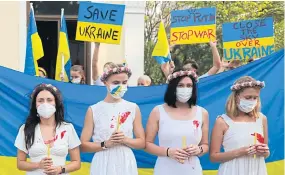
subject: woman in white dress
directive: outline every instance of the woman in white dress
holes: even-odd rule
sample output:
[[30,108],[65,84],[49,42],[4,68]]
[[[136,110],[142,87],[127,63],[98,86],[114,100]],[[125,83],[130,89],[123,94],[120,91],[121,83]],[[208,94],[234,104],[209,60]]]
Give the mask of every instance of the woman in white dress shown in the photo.
[[[122,99],[122,98],[127,90],[127,86],[128,80],[131,75],[130,69],[121,65],[117,65],[105,71],[101,78],[102,82],[104,82],[108,91],[105,99],[91,106],[87,111],[83,130],[81,136],[82,145],[81,146],[81,151],[95,153],[91,164],[90,171],[90,175],[137,175],[138,173],[136,160],[134,155],[132,149],[145,149],[145,136],[141,118],[141,113],[138,106],[134,103]],[[92,136],[93,142],[89,142]],[[134,132],[135,138],[133,138],[133,130]]]
[[[263,114],[259,112],[261,104],[260,99],[260,89],[264,87],[264,83],[256,80],[249,76],[245,76],[237,80],[231,88],[232,94],[230,95],[226,104],[226,113],[218,117],[212,131],[210,157],[211,161],[221,163],[218,172],[219,175],[267,175],[265,160],[265,158],[269,156],[268,140],[267,125],[267,119]],[[219,152],[223,145],[224,152]]]
[[[21,126],[15,141],[15,145],[18,149],[17,158],[17,166],[19,170],[27,171],[27,175],[49,175],[68,174],[69,172],[73,172],[80,169],[80,153],[79,149],[80,141],[72,124],[64,122],[64,112],[62,98],[59,90],[55,87],[49,84],[39,84],[34,90],[32,94],[30,113],[24,125]],[[69,153],[71,162],[66,165],[66,157]],[[27,154],[31,160],[27,162]]]
[[[149,117],[146,129],[146,151],[150,153],[158,156],[154,169],[154,175],[202,175],[202,168],[200,162],[199,157],[208,152],[208,112],[203,108],[196,105],[197,97],[197,90],[196,83],[198,78],[195,72],[191,71],[177,71],[170,75],[167,80],[169,83],[164,98],[165,104],[157,106],[153,109]],[[157,146],[154,142],[155,138],[158,133],[159,144]]]

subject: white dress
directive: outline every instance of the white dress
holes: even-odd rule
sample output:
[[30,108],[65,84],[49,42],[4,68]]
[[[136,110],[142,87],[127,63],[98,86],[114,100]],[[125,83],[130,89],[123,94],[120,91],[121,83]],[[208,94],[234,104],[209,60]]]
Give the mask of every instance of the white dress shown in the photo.
[[[119,130],[123,132],[125,136],[129,138],[133,138],[133,122],[135,118],[136,113],[135,115],[137,104],[123,100],[118,103],[109,103],[102,101],[92,106],[91,107],[93,114],[94,126],[94,130],[92,138],[94,142],[98,142],[99,143],[108,140],[114,131],[117,129],[118,118],[119,114],[123,120]],[[95,154],[92,160],[90,174],[93,175],[137,175],[138,173],[136,160],[132,150],[128,147],[124,145],[118,145],[96,153]]]
[[[50,148],[50,158],[51,156],[53,162],[53,166],[64,166],[66,162],[66,157],[68,154],[68,150],[78,147],[81,143],[74,128],[72,124],[63,122],[60,126],[56,128],[56,133],[54,145]],[[39,124],[35,127],[35,137],[34,144],[27,151],[25,144],[24,125],[21,126],[15,141],[15,147],[29,155],[31,163],[32,162],[40,162],[43,158],[47,157],[47,154],[48,148],[44,143]],[[45,175],[44,171],[42,169],[39,169],[25,173],[28,175]],[[65,173],[65,175],[69,174]]]
[[[191,120],[176,120],[171,118],[165,110],[163,106],[160,105],[158,106],[160,115],[158,136],[159,142],[159,146],[167,148],[182,148],[182,138],[186,136],[187,145],[193,144],[197,145],[200,143],[202,136],[202,132],[201,128],[202,124],[202,108],[198,106],[195,117]],[[154,175],[202,175],[202,169],[199,158],[196,156],[192,156],[182,164],[173,159],[169,157],[158,157],[154,169]]]
[[[264,143],[263,130],[262,117],[260,117],[254,122],[234,122],[231,118],[224,114],[220,117],[222,117],[229,127],[224,136],[222,144],[225,152],[241,148],[241,147],[248,146],[254,143],[254,133],[257,133],[257,142]],[[218,171],[218,175],[267,175],[266,165],[264,157],[256,156],[255,160],[253,156],[252,156],[244,156],[226,162],[221,164]]]

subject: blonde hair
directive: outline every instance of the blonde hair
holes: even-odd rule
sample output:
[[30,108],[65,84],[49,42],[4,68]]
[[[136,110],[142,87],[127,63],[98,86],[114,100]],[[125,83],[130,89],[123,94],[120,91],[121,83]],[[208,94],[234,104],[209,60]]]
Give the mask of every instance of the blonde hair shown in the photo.
[[[261,88],[257,86],[255,87],[245,87],[237,91],[232,91],[231,95],[228,98],[226,104],[226,114],[231,117],[237,117],[239,114],[240,109],[239,111],[237,104],[237,97],[244,89],[249,88],[254,88],[259,89]],[[259,116],[261,105],[260,96],[257,100],[257,104],[253,111],[252,111],[249,113],[248,113],[250,117],[258,118]],[[251,82],[255,82],[257,81],[253,78],[249,76],[244,76],[235,81],[234,85],[240,83]]]

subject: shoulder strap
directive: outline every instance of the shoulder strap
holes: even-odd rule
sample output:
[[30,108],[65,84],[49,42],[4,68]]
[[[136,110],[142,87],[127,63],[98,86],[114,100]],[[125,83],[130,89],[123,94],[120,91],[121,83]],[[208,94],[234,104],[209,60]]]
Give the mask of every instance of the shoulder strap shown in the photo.
[[265,117],[260,111],[258,114],[258,119],[257,117],[256,122],[259,126],[263,126],[263,117]]
[[199,122],[200,121],[202,124],[203,120],[203,116],[202,107],[198,106],[197,107],[196,111],[197,109],[196,114],[196,116]]
[[219,118],[219,117],[223,118],[223,119],[230,128],[234,123],[232,119],[225,114],[221,114],[223,115],[216,117]]

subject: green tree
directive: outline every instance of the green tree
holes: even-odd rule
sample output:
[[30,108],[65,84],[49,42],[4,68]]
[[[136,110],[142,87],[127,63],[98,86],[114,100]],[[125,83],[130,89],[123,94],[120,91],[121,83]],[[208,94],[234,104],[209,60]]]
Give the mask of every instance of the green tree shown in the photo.
[[[155,84],[163,83],[165,80],[159,66],[151,56],[151,54],[157,39],[157,30],[159,26],[159,23],[162,19],[165,25],[168,35],[170,31],[170,14],[173,10],[205,7],[216,7],[217,11],[216,18],[218,47],[221,57],[222,55],[222,24],[226,22],[231,22],[267,17],[272,16],[274,19],[275,47],[275,51],[284,47],[284,2],[268,1],[234,1],[230,2],[222,1],[183,1],[171,2],[167,1],[163,2],[155,1],[148,1],[146,5],[145,28],[145,73],[150,76]],[[200,67],[198,72],[201,74],[207,72],[212,65],[212,56],[209,44],[195,44],[191,45],[178,45],[174,47],[172,55],[173,60],[181,62],[190,57],[192,59],[196,60]]]

